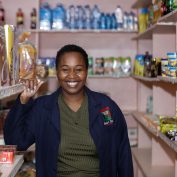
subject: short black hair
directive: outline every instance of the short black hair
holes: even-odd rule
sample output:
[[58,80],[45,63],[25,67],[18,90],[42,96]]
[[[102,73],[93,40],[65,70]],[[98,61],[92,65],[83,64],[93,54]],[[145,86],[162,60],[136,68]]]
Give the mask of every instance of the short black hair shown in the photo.
[[58,50],[56,57],[56,64],[55,62],[56,66],[56,68],[57,70],[60,60],[65,53],[73,52],[77,52],[81,54],[83,58],[85,63],[86,69],[88,69],[88,64],[89,66],[88,61],[88,55],[85,50],[81,47],[73,44],[69,44],[62,47],[62,48]]

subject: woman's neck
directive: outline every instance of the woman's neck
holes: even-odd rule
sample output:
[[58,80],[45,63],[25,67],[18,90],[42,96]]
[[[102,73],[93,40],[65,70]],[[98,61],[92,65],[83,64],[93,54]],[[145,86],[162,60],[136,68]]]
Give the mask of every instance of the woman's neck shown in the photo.
[[76,112],[80,107],[84,99],[84,89],[83,91],[77,94],[69,94],[63,91],[62,94],[63,98],[65,102],[72,110]]

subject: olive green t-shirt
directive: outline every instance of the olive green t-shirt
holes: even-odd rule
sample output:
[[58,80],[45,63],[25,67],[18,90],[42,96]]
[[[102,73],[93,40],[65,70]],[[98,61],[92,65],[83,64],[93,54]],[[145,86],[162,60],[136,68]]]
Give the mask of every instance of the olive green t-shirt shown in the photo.
[[57,177],[99,177],[99,163],[98,154],[97,154],[95,145],[93,141],[89,132],[89,123],[88,102],[87,96],[86,93],[83,101],[80,107],[77,112],[75,112],[69,108],[69,107],[65,102],[61,94],[59,97],[59,104],[61,124],[61,140],[59,148],[58,160],[57,169]]

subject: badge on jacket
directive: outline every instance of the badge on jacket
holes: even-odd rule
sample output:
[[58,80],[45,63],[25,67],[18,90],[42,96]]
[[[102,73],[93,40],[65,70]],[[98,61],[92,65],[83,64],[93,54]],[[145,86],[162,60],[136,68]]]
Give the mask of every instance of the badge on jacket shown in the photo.
[[113,121],[112,116],[110,110],[110,108],[108,107],[105,107],[99,111],[103,114],[104,118],[103,119],[104,122],[104,125],[108,126],[113,124]]

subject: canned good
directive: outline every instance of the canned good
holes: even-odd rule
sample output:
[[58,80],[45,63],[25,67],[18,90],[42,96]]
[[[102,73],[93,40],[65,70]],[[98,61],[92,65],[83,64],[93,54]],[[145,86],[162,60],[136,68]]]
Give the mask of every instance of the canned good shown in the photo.
[[176,67],[169,67],[170,75],[170,77],[176,78]]
[[174,67],[176,67],[177,63],[177,58],[168,58],[168,62],[169,66]]

